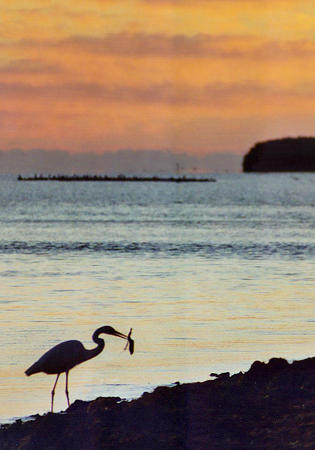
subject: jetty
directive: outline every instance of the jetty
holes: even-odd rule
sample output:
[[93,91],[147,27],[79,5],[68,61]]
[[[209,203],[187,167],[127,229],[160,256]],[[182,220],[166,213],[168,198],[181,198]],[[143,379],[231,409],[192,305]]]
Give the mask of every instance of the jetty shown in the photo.
[[35,174],[34,176],[26,176],[18,175],[18,181],[47,181],[70,182],[173,182],[177,183],[190,182],[216,182],[215,178],[199,178],[187,176],[186,175],[180,176],[163,177],[157,176],[128,176],[121,174],[116,176],[100,175],[39,175]]

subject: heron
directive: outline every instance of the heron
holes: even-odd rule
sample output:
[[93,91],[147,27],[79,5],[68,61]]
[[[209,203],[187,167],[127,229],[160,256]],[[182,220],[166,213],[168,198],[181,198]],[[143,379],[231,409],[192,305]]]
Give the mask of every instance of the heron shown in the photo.
[[28,376],[41,372],[48,374],[55,374],[57,375],[51,394],[51,412],[53,412],[53,407],[55,391],[56,386],[61,373],[65,372],[66,376],[65,390],[68,406],[69,408],[70,404],[68,386],[68,380],[69,372],[72,368],[81,363],[95,357],[102,352],[105,346],[104,339],[98,337],[102,334],[112,335],[127,340],[125,351],[128,346],[130,354],[133,354],[134,350],[134,342],[131,337],[132,327],[127,335],[119,332],[110,326],[103,326],[97,329],[96,329],[92,336],[92,340],[98,345],[92,349],[86,349],[80,341],[76,340],[71,340],[60,343],[50,349],[37,361],[24,372]]

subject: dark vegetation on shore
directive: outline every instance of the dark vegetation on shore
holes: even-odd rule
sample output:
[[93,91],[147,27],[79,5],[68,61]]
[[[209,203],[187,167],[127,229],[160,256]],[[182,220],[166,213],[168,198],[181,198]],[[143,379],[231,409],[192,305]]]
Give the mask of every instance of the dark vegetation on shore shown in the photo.
[[83,450],[116,449],[174,449],[198,450],[221,449],[315,449],[315,358],[311,358],[289,364],[285,359],[273,358],[267,364],[257,361],[253,363],[249,371],[231,376],[227,373],[216,375],[216,379],[200,383],[185,384],[172,387],[158,387],[152,394],[146,393],[140,398],[130,402],[122,401],[118,398],[99,398],[91,402],[75,401],[65,413],[36,416],[34,421],[23,423],[19,421],[11,425],[3,425],[0,429],[0,450],[22,449],[27,450],[78,449]]
[[82,182],[86,181],[99,182],[174,182],[178,183],[183,182],[214,182],[217,181],[213,178],[200,178],[188,177],[184,175],[175,177],[164,177],[152,176],[148,177],[144,176],[128,176],[121,174],[117,176],[97,175],[46,175],[39,175],[35,174],[34,176],[24,177],[21,175],[17,176],[19,181],[50,181],[73,182]]
[[297,138],[285,138],[276,140],[272,140],[255,144],[245,156],[243,160],[243,172],[315,172],[315,138],[311,137],[299,137]]

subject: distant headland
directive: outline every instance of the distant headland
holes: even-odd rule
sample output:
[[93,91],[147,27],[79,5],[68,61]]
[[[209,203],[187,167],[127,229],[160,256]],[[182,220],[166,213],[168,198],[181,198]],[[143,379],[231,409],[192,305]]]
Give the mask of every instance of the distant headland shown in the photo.
[[244,157],[243,162],[243,172],[315,172],[315,138],[311,137],[298,137],[296,138],[286,138],[268,141],[255,144]]
[[35,174],[34,176],[26,177],[19,175],[18,178],[19,181],[48,181],[71,182],[139,182],[174,182],[178,183],[187,182],[214,182],[217,180],[213,178],[197,178],[184,176],[168,177],[164,177],[152,176],[148,177],[144,176],[128,176],[121,174],[117,176],[97,175],[47,175],[49,176],[39,175]]

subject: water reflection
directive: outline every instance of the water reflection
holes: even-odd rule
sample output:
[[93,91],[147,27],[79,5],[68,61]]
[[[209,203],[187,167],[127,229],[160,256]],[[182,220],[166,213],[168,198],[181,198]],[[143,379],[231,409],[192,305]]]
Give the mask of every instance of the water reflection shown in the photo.
[[[90,263],[88,258],[72,259],[72,274],[68,265],[66,278],[61,269],[56,276],[55,262],[46,260],[44,268],[41,261],[32,266],[36,273],[45,270],[45,274],[35,286],[30,272],[26,277],[24,263],[19,263],[13,255],[12,262],[18,272],[24,272],[18,283],[10,277],[2,277],[2,301],[1,323],[5,332],[5,343],[2,347],[1,386],[2,400],[2,417],[20,414],[24,415],[47,410],[52,377],[41,374],[29,379],[24,378],[23,371],[45,351],[62,340],[80,339],[88,348],[92,348],[91,334],[99,325],[110,324],[126,332],[132,325],[137,351],[132,359],[123,351],[121,345],[109,337],[105,353],[96,360],[87,362],[86,366],[73,369],[71,374],[72,398],[90,398],[94,395],[112,395],[110,385],[117,383],[116,393],[123,396],[131,395],[127,386],[138,386],[140,392],[145,386],[171,382],[207,379],[210,372],[245,369],[255,359],[266,359],[276,355],[291,358],[303,357],[312,352],[314,325],[309,319],[313,311],[312,285],[302,277],[312,269],[308,262],[299,265],[298,272],[295,263],[286,264],[285,271],[294,274],[288,287],[288,277],[280,277],[276,262],[273,269],[269,262],[258,266],[218,264],[205,276],[209,264],[201,259],[196,260],[192,278],[182,277],[188,270],[186,261],[164,262],[162,272],[160,261],[140,262],[136,271],[133,258],[120,260],[118,280],[112,274],[104,278],[103,265],[107,260],[100,261],[82,277],[79,268]],[[56,409],[65,409],[63,389],[56,390]],[[239,283],[238,279],[246,274],[252,283]]]
[[[136,352],[131,358],[123,349],[122,343],[108,336],[105,351],[95,359],[73,369],[70,373],[71,399],[91,399],[101,395],[136,396],[158,384],[208,379],[210,372],[237,371],[247,369],[254,359],[266,360],[274,356],[296,359],[313,355],[314,329],[313,283],[314,263],[314,212],[311,199],[315,197],[313,178],[291,195],[293,187],[283,175],[281,180],[261,177],[225,178],[209,187],[180,187],[175,191],[158,186],[157,190],[136,192],[133,187],[127,192],[127,187],[93,186],[89,187],[59,186],[49,195],[49,186],[41,186],[39,192],[18,193],[5,214],[0,210],[2,237],[0,242],[1,314],[1,394],[0,417],[21,416],[49,410],[51,387],[55,377],[41,374],[26,378],[23,371],[47,350],[61,341],[78,338],[88,348],[94,347],[90,336],[97,327],[109,324],[126,334],[132,326],[136,345]],[[55,397],[56,410],[66,408],[62,378]],[[72,248],[73,243],[84,243],[90,246],[80,250]],[[32,250],[26,252],[16,246],[19,241]],[[68,250],[58,247],[60,242],[68,243]],[[3,187],[0,200],[8,194]],[[26,184],[25,190],[36,189]],[[74,197],[77,204],[71,207]]]

